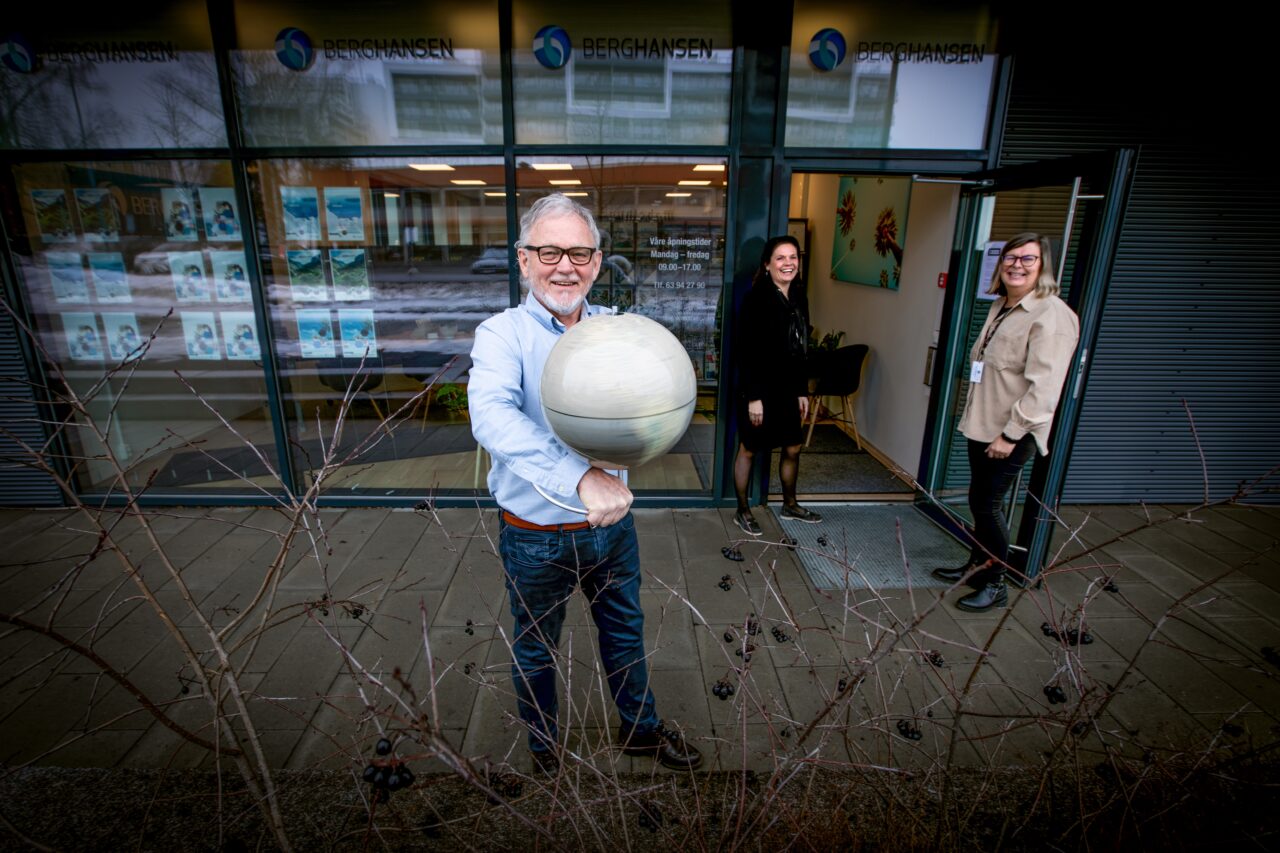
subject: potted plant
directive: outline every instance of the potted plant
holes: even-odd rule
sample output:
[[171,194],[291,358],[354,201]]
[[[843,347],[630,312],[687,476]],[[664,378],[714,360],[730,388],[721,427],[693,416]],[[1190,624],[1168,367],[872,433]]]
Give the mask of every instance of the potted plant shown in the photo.
[[452,419],[459,417],[469,420],[468,399],[466,386],[459,383],[444,383],[435,390],[434,397],[436,403],[443,407]]

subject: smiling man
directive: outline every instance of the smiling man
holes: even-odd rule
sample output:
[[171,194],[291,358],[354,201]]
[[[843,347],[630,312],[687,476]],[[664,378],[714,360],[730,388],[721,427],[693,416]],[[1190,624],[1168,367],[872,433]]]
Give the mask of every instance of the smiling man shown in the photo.
[[[500,549],[514,622],[512,673],[520,716],[528,728],[528,742],[535,766],[550,773],[561,763],[557,723],[558,694],[555,659],[568,598],[581,585],[598,631],[600,656],[620,720],[619,740],[626,753],[653,755],[669,768],[692,769],[701,764],[701,753],[658,719],[649,683],[643,637],[638,543],[631,510],[632,494],[623,480],[592,465],[553,436],[539,404],[542,370],[551,349],[564,332],[585,317],[611,310],[585,303],[602,263],[599,232],[590,211],[560,193],[537,200],[522,218],[517,254],[522,280],[530,292],[523,303],[485,321],[477,328],[468,391],[473,433],[493,458],[488,485],[501,510]],[[575,513],[539,494],[539,488],[562,504],[581,509]]]

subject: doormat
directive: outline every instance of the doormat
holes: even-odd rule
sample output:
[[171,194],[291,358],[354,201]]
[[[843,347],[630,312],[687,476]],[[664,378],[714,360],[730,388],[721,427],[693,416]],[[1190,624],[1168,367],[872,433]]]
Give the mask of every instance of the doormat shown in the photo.
[[799,542],[796,553],[814,585],[820,589],[870,588],[881,589],[905,589],[909,572],[912,587],[945,588],[950,585],[931,577],[933,567],[961,565],[967,558],[970,551],[910,504],[807,504],[824,517],[820,524],[811,524],[785,519],[778,513],[779,505],[771,506],[782,530]]

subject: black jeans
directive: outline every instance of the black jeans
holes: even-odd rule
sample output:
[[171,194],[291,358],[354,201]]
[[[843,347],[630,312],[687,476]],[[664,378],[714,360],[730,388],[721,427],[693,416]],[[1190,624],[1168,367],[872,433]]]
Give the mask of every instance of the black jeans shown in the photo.
[[1003,500],[1019,471],[1036,450],[1035,438],[1028,433],[1018,441],[1009,457],[1002,459],[991,459],[985,454],[990,442],[968,441],[968,454],[971,472],[969,504],[974,520],[974,543],[971,550],[971,562],[980,564],[992,558],[996,561],[992,567],[976,576],[975,580],[989,583],[1001,581],[1008,557],[1009,543],[1007,523],[1000,508]]

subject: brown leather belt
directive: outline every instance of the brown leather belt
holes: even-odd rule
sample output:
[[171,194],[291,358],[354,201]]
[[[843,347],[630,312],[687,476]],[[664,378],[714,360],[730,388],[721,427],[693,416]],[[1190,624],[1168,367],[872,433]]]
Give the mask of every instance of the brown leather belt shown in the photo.
[[503,520],[511,526],[526,530],[542,532],[569,532],[590,529],[590,524],[586,521],[553,525],[546,525],[536,524],[525,520],[503,509],[502,514]]

